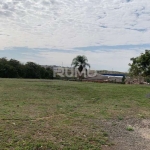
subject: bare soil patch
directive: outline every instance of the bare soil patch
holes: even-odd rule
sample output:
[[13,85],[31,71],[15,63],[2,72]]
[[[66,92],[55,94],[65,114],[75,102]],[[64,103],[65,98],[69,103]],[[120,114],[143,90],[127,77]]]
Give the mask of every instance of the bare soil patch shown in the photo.
[[[109,139],[114,143],[114,145],[109,147],[110,146],[103,146],[102,149],[105,150],[150,150],[150,119],[142,119],[130,118],[126,118],[128,119],[120,120],[109,120],[111,121],[105,120],[101,121],[97,121],[97,124],[98,122],[108,134],[109,135]],[[133,131],[131,131],[127,130],[127,127],[130,127],[128,126],[132,127]]]

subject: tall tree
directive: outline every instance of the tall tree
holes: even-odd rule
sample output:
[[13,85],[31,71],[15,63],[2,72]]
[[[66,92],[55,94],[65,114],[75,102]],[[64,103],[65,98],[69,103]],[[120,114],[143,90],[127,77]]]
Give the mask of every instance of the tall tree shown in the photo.
[[145,50],[145,53],[143,53],[139,56],[134,58],[129,59],[133,62],[128,65],[130,66],[129,73],[133,76],[144,76],[142,77],[146,76],[150,76],[150,50]]
[[24,77],[25,76],[24,65],[19,62],[19,61],[14,59],[10,59],[9,61],[9,65],[10,65],[16,69],[18,76],[19,77]]
[[88,60],[86,56],[84,56],[78,55],[78,56],[74,58],[71,65],[75,68],[79,68],[78,69],[80,73],[79,75],[79,79],[82,79],[81,71],[82,73],[83,69],[86,69],[87,65],[90,69],[90,63],[89,65]]
[[25,66],[26,76],[26,78],[31,78],[40,79],[41,78],[40,69],[41,67],[35,63],[31,62],[27,62]]

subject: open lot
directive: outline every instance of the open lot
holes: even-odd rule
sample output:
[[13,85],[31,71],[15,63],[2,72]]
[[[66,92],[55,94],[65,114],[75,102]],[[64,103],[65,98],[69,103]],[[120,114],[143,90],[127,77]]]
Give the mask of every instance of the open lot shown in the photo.
[[150,114],[150,86],[140,85],[103,84],[95,83],[47,80],[35,80],[13,79],[0,79],[0,149],[23,150],[50,150],[54,149],[63,150],[93,149],[98,150],[102,149],[107,150],[127,150],[132,149],[139,150],[143,149],[148,150],[150,138],[150,128],[149,124]]

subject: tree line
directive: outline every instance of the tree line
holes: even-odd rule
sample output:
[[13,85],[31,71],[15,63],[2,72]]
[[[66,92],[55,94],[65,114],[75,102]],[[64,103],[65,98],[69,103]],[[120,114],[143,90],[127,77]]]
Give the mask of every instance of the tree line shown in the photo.
[[17,60],[13,59],[8,60],[7,58],[0,58],[0,77],[3,78],[21,78],[38,79],[53,79],[53,70],[50,68],[45,68],[33,62],[28,62],[25,64],[23,64]]

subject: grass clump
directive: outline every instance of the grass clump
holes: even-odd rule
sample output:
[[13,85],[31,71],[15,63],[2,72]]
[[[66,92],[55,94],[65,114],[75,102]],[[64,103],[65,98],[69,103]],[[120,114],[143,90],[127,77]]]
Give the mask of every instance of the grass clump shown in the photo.
[[126,130],[129,131],[134,131],[134,128],[131,126],[127,126]]

